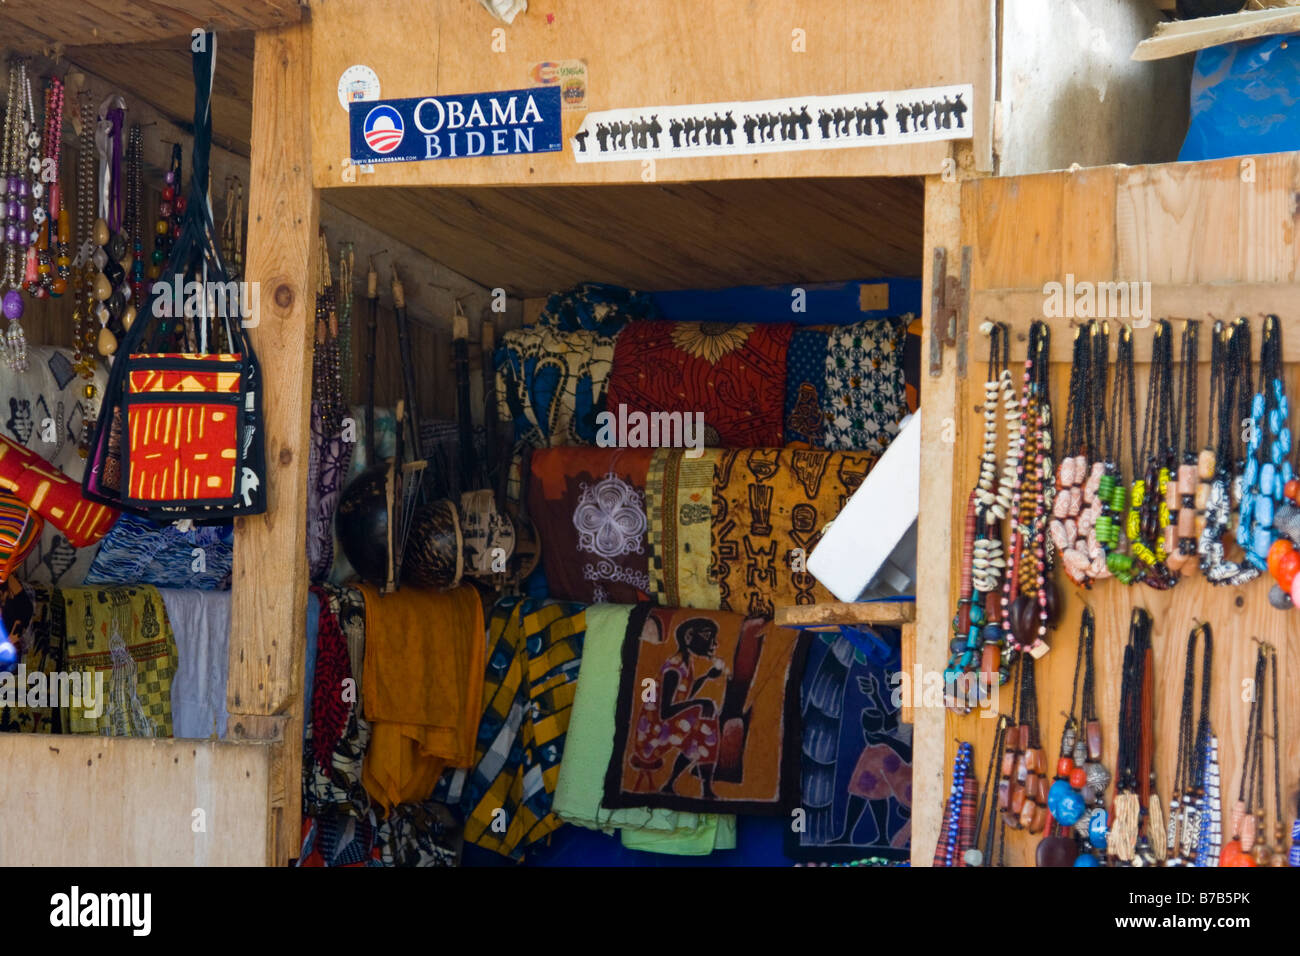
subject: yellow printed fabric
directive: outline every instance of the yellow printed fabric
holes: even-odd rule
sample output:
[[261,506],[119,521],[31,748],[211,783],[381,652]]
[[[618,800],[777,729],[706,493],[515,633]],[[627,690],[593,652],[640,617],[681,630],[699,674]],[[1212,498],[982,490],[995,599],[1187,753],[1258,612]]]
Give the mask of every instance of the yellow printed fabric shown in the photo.
[[575,692],[585,633],[585,607],[575,603],[544,603],[536,599],[505,598],[495,606],[490,618],[488,663],[475,765],[465,784],[464,804],[470,808],[464,830],[466,840],[516,860],[522,859],[527,849],[563,823],[552,810]]
[[718,449],[705,449],[698,459],[689,457],[684,449],[656,449],[647,473],[646,495],[647,529],[651,550],[649,573],[651,596],[661,606],[719,609],[720,593],[717,582],[710,579],[711,549],[711,523],[715,466],[723,453]]

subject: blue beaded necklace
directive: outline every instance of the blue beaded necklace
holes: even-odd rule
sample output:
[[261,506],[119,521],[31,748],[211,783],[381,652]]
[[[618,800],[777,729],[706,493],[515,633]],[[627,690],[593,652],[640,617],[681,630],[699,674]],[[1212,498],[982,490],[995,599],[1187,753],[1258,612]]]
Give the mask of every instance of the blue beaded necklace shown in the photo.
[[[1262,572],[1266,567],[1269,549],[1278,536],[1273,523],[1275,507],[1282,503],[1284,486],[1294,475],[1289,458],[1292,440],[1289,426],[1289,406],[1282,377],[1281,327],[1277,315],[1268,315],[1265,319],[1261,349],[1259,390],[1252,399],[1247,441],[1248,457],[1244,475],[1236,542],[1245,550],[1249,563]],[[1270,440],[1265,443],[1265,426]]]

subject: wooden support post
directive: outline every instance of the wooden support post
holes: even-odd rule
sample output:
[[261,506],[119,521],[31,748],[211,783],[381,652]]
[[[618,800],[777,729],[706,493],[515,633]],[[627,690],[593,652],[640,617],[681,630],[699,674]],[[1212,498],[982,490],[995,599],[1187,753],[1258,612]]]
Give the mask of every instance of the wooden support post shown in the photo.
[[236,522],[228,694],[229,734],[232,738],[265,740],[281,750],[272,787],[272,817],[268,831],[267,863],[282,866],[297,850],[299,841],[307,573],[305,545],[311,361],[319,197],[311,182],[310,95],[310,24],[258,32],[255,43],[247,273],[245,279],[258,285],[260,312],[250,333],[262,367],[268,497],[267,513]]
[[[917,618],[914,631],[903,635],[913,646],[902,655],[923,676],[919,682],[911,673],[913,734],[912,865],[930,865],[938,838],[943,806],[945,710],[942,706],[927,706],[924,698],[925,674],[944,671],[947,659],[951,610],[949,606],[950,561],[961,556],[954,548],[953,529],[963,527],[956,518],[954,476],[958,437],[955,429],[957,392],[956,349],[943,349],[941,374],[923,381],[920,510],[918,521]],[[960,184],[931,176],[925,180],[925,271],[922,288],[932,289],[934,257],[928,252],[941,245],[951,252],[960,248],[961,226]],[[936,329],[930,296],[923,303],[923,355],[930,355],[931,339],[944,330]],[[960,267],[960,256],[947,256],[949,271]]]

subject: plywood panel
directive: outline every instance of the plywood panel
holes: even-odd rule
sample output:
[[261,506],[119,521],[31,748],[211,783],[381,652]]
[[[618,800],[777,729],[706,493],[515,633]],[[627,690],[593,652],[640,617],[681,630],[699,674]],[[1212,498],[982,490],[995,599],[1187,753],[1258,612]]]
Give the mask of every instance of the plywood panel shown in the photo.
[[0,764],[11,770],[0,776],[0,800],[7,809],[0,819],[0,866],[266,866],[270,746],[193,740],[108,738],[65,735],[0,734]]
[[[1074,270],[1079,278],[1147,278],[1156,283],[1156,303],[1205,319],[1197,310],[1275,311],[1283,316],[1288,361],[1300,360],[1300,328],[1287,310],[1296,298],[1293,282],[1296,253],[1289,200],[1296,154],[1257,158],[1255,183],[1242,182],[1238,161],[1055,174],[1022,181],[990,181],[967,184],[963,200],[983,207],[967,211],[964,240],[975,245],[977,288],[972,307],[972,323],[988,316],[1013,320],[1020,331],[1042,311],[1042,283]],[[1212,722],[1219,738],[1225,800],[1236,799],[1248,711],[1242,684],[1254,674],[1255,637],[1273,642],[1278,649],[1283,700],[1280,708],[1284,798],[1290,803],[1300,765],[1300,694],[1287,685],[1300,669],[1300,615],[1274,611],[1267,602],[1268,583],[1260,580],[1239,589],[1217,588],[1196,577],[1163,594],[1106,580],[1083,592],[1056,575],[1066,597],[1062,618],[1037,673],[1043,745],[1054,760],[1070,699],[1079,619],[1085,603],[1097,616],[1096,667],[1107,764],[1114,771],[1121,662],[1132,607],[1145,607],[1154,618],[1158,792],[1167,802],[1173,783],[1177,727],[1187,635],[1198,619],[1213,624],[1216,648],[1212,680]],[[957,452],[956,493],[966,495],[978,476],[979,411],[987,343],[976,333],[972,336],[971,373],[960,385],[958,432],[976,437]],[[960,739],[975,743],[975,768],[983,783],[996,721],[947,715],[945,774]],[[1070,319],[1053,320],[1053,393],[1058,437],[1064,427]],[[1038,838],[1008,830],[1008,863],[1032,865]],[[1201,365],[1200,442],[1206,441],[1208,365]],[[955,607],[959,551],[950,568],[949,616]],[[1149,356],[1150,329],[1137,330],[1139,361]],[[1288,388],[1294,396],[1300,388],[1299,362],[1287,368]],[[1148,366],[1138,364],[1138,399],[1145,398]],[[943,668],[947,649],[920,663],[923,668]],[[939,813],[942,803],[917,806],[917,813]],[[1208,326],[1203,324],[1201,352],[1208,356]],[[1004,687],[1001,709],[1010,709],[1010,687]],[[1287,823],[1295,808],[1284,803]]]
[[282,26],[301,21],[305,4],[299,0],[188,0],[184,3],[136,0],[7,0],[0,9],[0,28],[8,41],[33,53],[81,44],[126,44],[170,38],[188,37],[193,29],[225,31],[249,30]]
[[[589,61],[589,110],[912,88],[959,82],[974,83],[975,154],[988,155],[992,88],[993,4],[985,0],[922,0],[904,5],[881,3],[847,5],[835,0],[716,0],[710,2],[614,0],[598,4],[569,0],[534,0],[509,28],[490,18],[475,0],[323,0],[313,5],[313,128],[318,147],[313,164],[319,187],[341,184],[340,161],[349,154],[347,116],[337,99],[337,82],[344,69],[360,62],[377,70],[384,98],[513,89],[531,86],[530,69],[540,61],[577,57]],[[660,161],[654,173],[659,181],[806,176],[914,175],[939,172],[951,145],[938,143],[891,147]],[[575,164],[567,148],[563,152],[491,159],[382,164],[347,188],[416,185],[641,182],[641,162]],[[565,141],[581,124],[582,110],[564,113]],[[792,51],[792,30],[804,30],[806,53]],[[493,52],[494,29],[505,39],[505,51]],[[944,29],[918,30],[917,23],[942,24]]]
[[369,222],[382,224],[400,239],[488,289],[502,287],[512,296],[540,296],[591,279],[642,289],[711,288],[739,285],[917,274],[921,255],[922,190],[918,179],[821,179],[577,187],[327,190],[327,202]]

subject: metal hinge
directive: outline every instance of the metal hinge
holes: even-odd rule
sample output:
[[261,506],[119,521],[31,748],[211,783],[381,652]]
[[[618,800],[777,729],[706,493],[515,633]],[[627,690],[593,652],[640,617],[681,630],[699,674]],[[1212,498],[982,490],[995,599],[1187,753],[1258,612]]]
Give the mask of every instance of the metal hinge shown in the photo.
[[947,275],[947,247],[935,247],[933,254],[931,302],[930,376],[937,377],[943,373],[943,347],[956,348],[956,370],[959,378],[965,378],[967,362],[967,330],[972,251],[970,246],[962,246],[961,279]]

